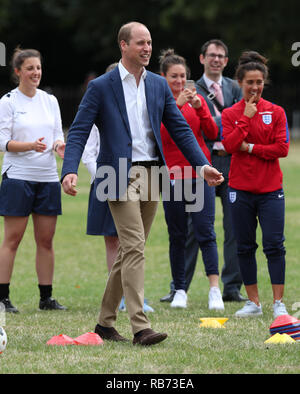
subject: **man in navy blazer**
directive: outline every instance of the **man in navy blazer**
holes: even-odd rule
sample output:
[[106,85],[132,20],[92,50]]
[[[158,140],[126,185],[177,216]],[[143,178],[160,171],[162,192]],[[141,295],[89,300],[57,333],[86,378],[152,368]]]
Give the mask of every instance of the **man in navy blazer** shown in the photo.
[[[122,57],[118,66],[112,71],[90,82],[68,134],[62,173],[62,185],[65,193],[76,196],[77,172],[82,153],[94,122],[100,131],[101,146],[97,164],[97,188],[105,178],[101,171],[104,166],[111,168],[115,174],[116,187],[109,196],[108,203],[117,229],[120,245],[118,256],[109,275],[102,301],[99,318],[95,331],[104,339],[116,341],[126,341],[124,337],[120,335],[114,327],[121,298],[124,294],[134,336],[132,344],[152,345],[165,339],[168,334],[152,331],[147,315],[143,312],[144,290],[144,248],[159,202],[151,199],[151,167],[164,160],[160,132],[161,121],[163,122],[173,138],[193,167],[202,166],[201,171],[208,184],[212,186],[220,184],[223,180],[222,174],[209,165],[192,132],[178,109],[165,79],[144,69],[150,62],[152,43],[150,32],[142,23],[131,22],[122,26],[117,37]],[[150,185],[147,201],[136,198]],[[127,176],[134,169],[136,175]]]

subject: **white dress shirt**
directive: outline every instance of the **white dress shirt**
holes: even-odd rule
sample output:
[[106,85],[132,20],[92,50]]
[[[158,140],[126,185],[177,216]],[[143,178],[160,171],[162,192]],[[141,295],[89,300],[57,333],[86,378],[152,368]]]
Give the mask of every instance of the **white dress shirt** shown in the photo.
[[214,81],[210,79],[204,74],[203,75],[203,76],[205,83],[208,88],[208,90],[212,93],[214,93],[214,90],[212,86],[215,82],[219,84],[221,88],[222,86],[222,75],[218,81]]
[[[212,85],[216,82],[210,79],[204,74],[203,73],[203,78],[208,89],[211,93],[215,93],[213,86]],[[216,141],[213,146],[213,150],[225,150],[225,149],[221,141]],[[222,75],[219,80],[217,82],[220,86],[222,89]]]
[[145,85],[144,81],[146,77],[147,72],[145,69],[142,75],[138,87],[136,81],[134,74],[130,74],[120,61],[118,65],[123,88],[127,112],[130,128],[132,139],[132,162],[141,161],[150,161],[158,159],[156,152],[156,143],[154,134],[150,123],[146,101],[145,90]]

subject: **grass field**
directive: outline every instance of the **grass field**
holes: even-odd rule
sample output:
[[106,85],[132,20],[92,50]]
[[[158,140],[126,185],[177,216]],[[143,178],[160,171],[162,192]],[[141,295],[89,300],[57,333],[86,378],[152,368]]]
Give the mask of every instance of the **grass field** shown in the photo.
[[[170,305],[159,303],[159,298],[168,292],[170,277],[170,269],[168,259],[168,237],[161,204],[151,232],[146,250],[145,294],[155,311],[150,317],[153,329],[169,333],[168,340],[151,348],[134,347],[131,343],[106,343],[101,347],[72,346],[58,347],[47,346],[46,342],[54,335],[64,334],[74,337],[93,330],[97,321],[100,303],[107,276],[104,243],[102,237],[85,236],[87,204],[89,188],[89,176],[87,170],[81,165],[79,175],[78,196],[74,198],[63,195],[63,215],[59,218],[55,240],[56,264],[54,287],[54,296],[69,309],[64,312],[46,312],[38,311],[39,296],[35,271],[35,254],[31,220],[18,252],[11,284],[11,299],[21,312],[16,315],[7,314],[5,327],[8,337],[8,347],[0,357],[0,373],[39,374],[214,374],[248,373],[279,374],[300,373],[300,344],[265,346],[264,341],[269,338],[269,327],[273,320],[271,288],[265,259],[262,253],[260,235],[258,231],[258,272],[260,295],[264,313],[261,318],[239,320],[233,315],[241,305],[234,303],[226,303],[224,313],[209,312],[207,306],[208,284],[200,257],[195,275],[189,293],[188,308],[184,310],[171,310]],[[286,238],[287,262],[285,303],[292,316],[300,312],[292,309],[293,304],[300,302],[299,279],[300,275],[299,254],[300,199],[299,194],[300,154],[300,144],[292,143],[288,158],[281,160],[284,177],[284,185],[286,197]],[[224,316],[229,318],[224,329],[199,328],[199,317]],[[216,227],[221,267],[223,262],[222,253],[222,219],[220,202],[217,198]],[[127,313],[119,313],[116,327],[123,336],[132,337]],[[3,219],[0,218],[0,239],[3,239]]]

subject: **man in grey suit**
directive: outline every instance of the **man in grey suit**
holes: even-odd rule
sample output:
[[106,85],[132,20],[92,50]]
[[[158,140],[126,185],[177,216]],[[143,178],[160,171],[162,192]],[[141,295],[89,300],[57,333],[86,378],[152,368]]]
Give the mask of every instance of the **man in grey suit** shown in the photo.
[[[221,113],[223,109],[231,106],[242,98],[241,90],[236,82],[229,78],[222,75],[224,69],[228,62],[228,47],[220,40],[214,39],[206,42],[202,47],[199,60],[204,67],[204,74],[196,83],[197,92],[205,98],[211,113],[215,120],[219,128],[219,133],[216,141],[211,141],[206,139],[206,143],[211,153],[212,161],[212,165],[219,170],[223,174],[225,181],[220,185],[216,187],[216,195],[221,198],[223,210],[223,217],[224,239],[223,251],[224,263],[221,277],[223,284],[223,301],[244,301],[245,299],[240,293],[242,282],[236,252],[236,242],[233,235],[227,193],[229,168],[230,168],[231,155],[227,154],[220,140],[221,118]],[[189,220],[188,229],[188,235],[185,253],[186,253],[186,283],[188,289],[193,276],[198,256],[199,246],[194,236],[191,220]],[[172,282],[170,294],[160,299],[161,301],[171,302],[174,295],[174,290]]]
[[[205,141],[211,152],[212,164],[223,173],[225,181],[222,185],[216,187],[216,193],[221,199],[223,210],[223,222],[224,236],[223,255],[224,263],[221,277],[223,284],[223,301],[244,301],[245,299],[241,296],[240,291],[242,283],[237,257],[236,248],[236,242],[234,238],[231,222],[228,200],[228,177],[230,166],[231,156],[225,150],[220,140],[221,118],[221,113],[223,109],[231,106],[242,98],[242,93],[237,83],[231,79],[222,75],[224,69],[228,62],[228,47],[220,40],[215,39],[207,42],[201,47],[200,62],[204,67],[204,75],[196,82],[197,92],[204,97],[219,128],[219,134],[216,141]],[[221,96],[219,101],[217,91],[214,89],[215,83],[221,87]],[[211,98],[215,95],[215,99]]]
[[176,103],[165,79],[144,69],[149,63],[152,51],[152,41],[150,33],[146,26],[137,22],[131,22],[121,27],[118,36],[118,41],[122,56],[117,68],[91,81],[79,107],[77,114],[69,131],[64,158],[62,173],[62,184],[64,192],[72,196],[76,196],[77,172],[82,153],[93,124],[97,125],[101,138],[100,151],[97,161],[97,173],[95,188],[101,190],[101,186],[106,182],[105,170],[112,172],[115,186],[107,198],[117,231],[120,244],[117,258],[109,275],[103,297],[98,321],[95,330],[104,340],[125,341],[124,337],[120,335],[114,327],[116,322],[118,309],[123,293],[124,294],[134,336],[133,343],[145,346],[153,345],[162,341],[167,337],[166,333],[155,332],[143,310],[144,298],[144,253],[145,243],[157,210],[159,193],[153,198],[152,168],[158,166],[159,161],[164,160],[160,131],[161,121],[194,169],[201,165],[200,175],[204,177],[210,186],[219,185],[223,180],[222,174],[210,166],[193,133],[178,109]]

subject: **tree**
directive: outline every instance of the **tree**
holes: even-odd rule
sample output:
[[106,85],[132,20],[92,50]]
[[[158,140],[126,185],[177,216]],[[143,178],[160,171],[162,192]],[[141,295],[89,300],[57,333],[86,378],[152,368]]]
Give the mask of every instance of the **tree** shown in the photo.
[[[149,69],[156,72],[158,68],[158,58],[160,50],[171,47],[186,58],[191,69],[193,78],[197,78],[204,72],[199,63],[199,49],[205,41],[212,38],[220,38],[228,45],[230,54],[226,75],[232,76],[239,56],[244,49],[254,49],[268,57],[273,85],[269,92],[277,98],[282,105],[286,104],[292,111],[299,101],[299,94],[295,87],[295,82],[299,77],[299,67],[292,66],[291,60],[293,53],[291,48],[294,42],[300,41],[298,30],[298,17],[293,0],[265,2],[258,0],[245,1],[235,0],[228,1],[222,0],[133,0],[126,2],[118,0],[0,0],[0,40],[6,47],[8,61],[17,45],[38,48],[44,57],[43,82],[48,85],[74,86],[82,83],[87,72],[93,70],[99,74],[103,73],[107,65],[118,60],[120,55],[116,40],[118,30],[122,24],[132,20],[140,21],[148,26],[153,38],[153,53]],[[9,82],[9,67],[0,67],[1,91]],[[282,103],[283,92],[285,96]]]

